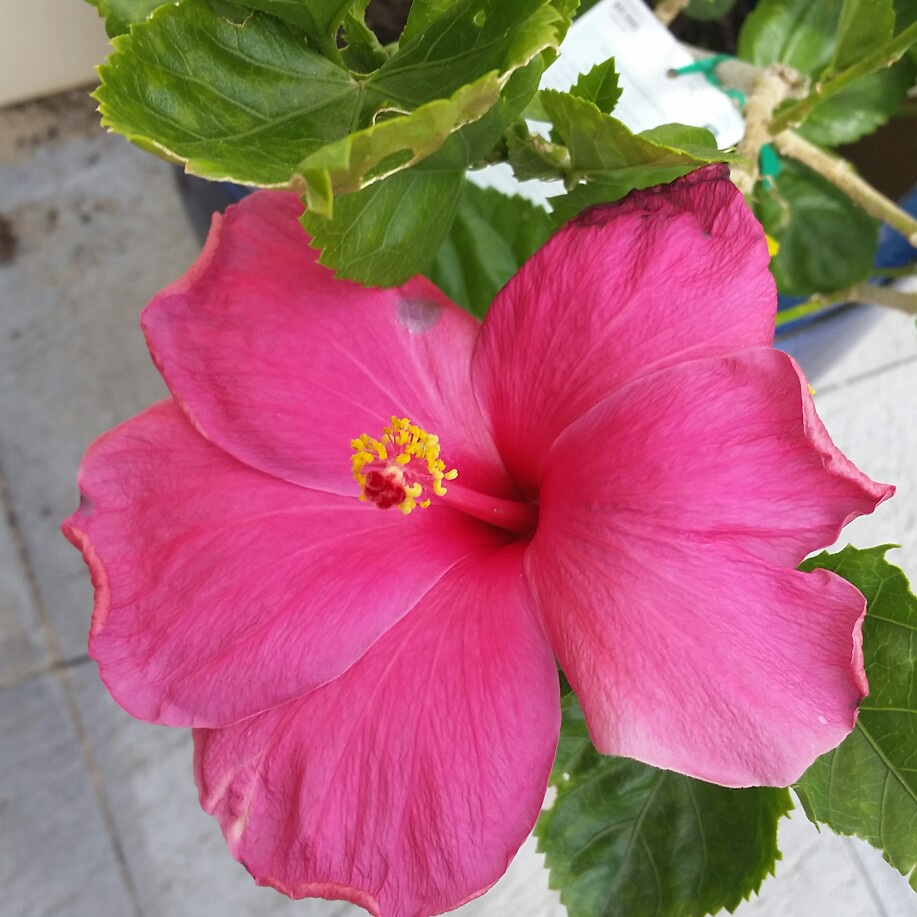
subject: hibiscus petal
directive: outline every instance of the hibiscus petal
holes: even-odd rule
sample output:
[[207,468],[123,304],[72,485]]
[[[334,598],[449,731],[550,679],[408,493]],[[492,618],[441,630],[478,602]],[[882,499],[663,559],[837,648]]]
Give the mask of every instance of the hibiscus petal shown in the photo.
[[89,654],[98,661],[102,677],[120,705],[139,718],[174,725],[222,726],[295,698],[339,675],[410,609],[449,568],[472,551],[501,542],[498,533],[444,507],[419,510],[407,517],[396,511],[385,512],[357,500],[303,488],[246,467],[201,437],[172,402],[161,403],[102,437],[89,449],[80,473],[81,508],[63,524],[66,536],[82,549],[97,590]]
[[853,728],[858,704],[866,690],[860,631],[866,601],[854,587],[825,570],[804,574],[791,569],[808,552],[833,541],[844,521],[875,508],[893,489],[871,482],[837,451],[818,422],[794,364],[786,355],[762,349],[736,356],[681,365],[636,382],[602,402],[564,433],[550,454],[541,495],[539,527],[528,554],[526,568],[545,615],[554,650],[583,705],[595,744],[603,753],[624,755],[726,785],[789,784],[820,754],[838,744]]
[[355,485],[349,471],[350,440],[364,433],[377,437],[393,415],[404,416],[441,438],[444,461],[459,469],[465,485],[483,492],[509,495],[512,491],[469,386],[470,358],[479,325],[424,278],[416,278],[397,290],[368,289],[333,277],[332,271],[320,266],[298,219],[303,204],[295,194],[259,191],[217,218],[203,253],[187,275],[155,297],[141,318],[153,358],[175,397],[196,427],[208,438],[250,466],[303,485],[338,493],[353,494]]
[[499,294],[485,319],[473,364],[473,384],[512,477],[535,490],[542,475],[544,456],[557,435],[582,413],[622,385],[660,369],[692,358],[716,356],[771,342],[776,298],[763,231],[728,178],[725,166],[709,166],[668,185],[632,193],[618,203],[591,208],[569,223],[532,257]]
[[808,574],[777,568],[718,546],[673,545],[651,540],[640,542],[630,533],[591,535],[601,546],[576,545],[572,538],[586,534],[571,527],[533,550],[529,569],[537,595],[545,607],[552,644],[583,707],[594,745],[603,753],[621,755],[726,786],[789,785],[820,755],[841,742],[855,725],[858,704],[867,692],[861,646],[861,624],[866,601],[852,585],[821,569]]
[[531,829],[543,800],[559,730],[558,684],[554,661],[522,573],[520,545],[470,558],[452,570],[418,606],[339,679],[294,702],[222,730],[195,730],[195,769],[203,807],[219,819],[231,851],[259,881],[295,898],[313,896],[353,901],[379,917],[419,917],[449,910],[488,889],[501,875]]
[[805,381],[792,358],[769,348],[758,348],[728,357],[685,363],[635,382],[606,399],[567,430],[548,457],[545,485],[540,495],[541,502],[602,502],[618,527],[665,532],[668,539],[688,539],[702,543],[726,540],[770,563],[794,568],[813,550],[833,543],[850,519],[871,512],[894,492],[894,487],[873,482],[836,448],[816,413]]

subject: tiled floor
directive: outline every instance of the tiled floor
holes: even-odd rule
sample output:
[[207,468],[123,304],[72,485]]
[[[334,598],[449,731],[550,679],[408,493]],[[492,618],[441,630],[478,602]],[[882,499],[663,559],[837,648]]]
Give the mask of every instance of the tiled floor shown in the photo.
[[[92,591],[81,558],[59,535],[59,522],[76,504],[75,474],[81,455],[93,437],[162,396],[164,389],[147,356],[136,315],[153,293],[188,267],[199,247],[186,224],[170,167],[97,130],[91,106],[77,95],[0,113],[0,467],[0,795],[0,914],[21,917],[56,914],[71,917],[302,915],[356,917],[356,908],[332,903],[293,903],[254,884],[225,851],[217,824],[197,808],[187,733],[135,723],[111,701],[84,652]],[[912,416],[917,385],[917,333],[905,316],[859,312],[839,322],[859,329],[857,346],[828,370],[814,372],[819,408],[839,444],[876,478],[898,482],[900,495],[872,518],[851,525],[848,537],[861,545],[898,540],[903,546],[895,560],[917,575],[917,433]],[[822,834],[798,817],[784,824],[785,858],[759,898],[738,912],[758,916],[903,917],[917,912],[905,882],[863,844]],[[561,915],[562,911],[529,844],[497,889],[464,909],[465,915]]]

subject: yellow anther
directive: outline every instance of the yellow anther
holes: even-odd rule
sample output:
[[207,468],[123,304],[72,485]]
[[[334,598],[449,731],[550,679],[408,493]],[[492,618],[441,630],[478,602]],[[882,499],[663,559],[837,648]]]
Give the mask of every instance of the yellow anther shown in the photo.
[[773,258],[779,251],[780,247],[780,243],[769,234],[765,233],[766,240],[769,254]]
[[440,456],[440,445],[438,436],[428,433],[407,419],[393,416],[390,425],[384,428],[378,440],[364,433],[351,441],[353,475],[361,489],[360,499],[372,502],[382,508],[397,506],[406,515],[418,507],[424,508],[430,505],[429,491],[439,496],[445,495],[446,491],[443,481],[455,479],[458,475],[457,469],[447,470]]

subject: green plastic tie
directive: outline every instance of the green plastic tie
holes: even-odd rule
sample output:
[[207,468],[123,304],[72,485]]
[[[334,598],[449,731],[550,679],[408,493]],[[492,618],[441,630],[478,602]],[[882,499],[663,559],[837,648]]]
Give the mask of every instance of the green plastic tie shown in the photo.
[[708,57],[669,71],[671,76],[679,76],[692,73],[701,73],[709,83],[737,102],[740,108],[744,108],[746,101],[745,95],[738,90],[724,87],[721,82],[716,72],[716,68],[725,61],[733,59],[731,55],[720,53]]
[[759,168],[762,181],[769,187],[773,187],[777,176],[780,172],[782,168],[781,160],[772,144],[766,144],[761,147],[759,159]]
[[725,61],[732,59],[730,55],[721,53],[707,57],[671,71],[673,76],[697,72],[703,73],[708,80],[714,85],[721,89],[721,83],[715,71],[718,66]]

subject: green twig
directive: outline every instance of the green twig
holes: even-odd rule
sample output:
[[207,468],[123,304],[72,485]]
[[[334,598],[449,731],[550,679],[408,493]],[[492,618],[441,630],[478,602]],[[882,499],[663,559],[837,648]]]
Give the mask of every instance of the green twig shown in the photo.
[[912,276],[917,276],[917,263],[902,267],[873,268],[872,273],[874,276],[892,279],[899,279]]
[[903,30],[888,43],[825,81],[816,84],[811,93],[799,101],[791,105],[773,118],[770,125],[770,133],[775,136],[786,129],[800,125],[815,107],[861,78],[897,62],[903,55],[917,40],[917,21]]
[[738,161],[731,168],[732,181],[746,197],[750,195],[759,177],[759,163],[762,148],[772,140],[768,127],[775,108],[800,85],[800,78],[796,71],[779,64],[774,64],[758,72],[744,109],[745,133],[737,147]]
[[814,295],[804,302],[789,309],[779,311],[774,324],[778,329],[792,322],[825,312],[840,303],[865,303],[879,305],[912,315],[917,315],[917,294],[905,292],[864,282],[844,290],[823,294]]
[[855,203],[872,216],[885,222],[905,237],[911,245],[917,246],[917,220],[861,178],[847,161],[826,152],[788,129],[777,135],[773,140],[780,153],[798,160],[816,171],[841,190]]
[[837,305],[839,301],[817,295],[796,306],[777,312],[775,326],[778,331],[784,326],[798,320],[829,311]]
[[667,26],[671,24],[677,17],[688,5],[691,0],[659,0],[654,9],[655,16],[663,25]]

